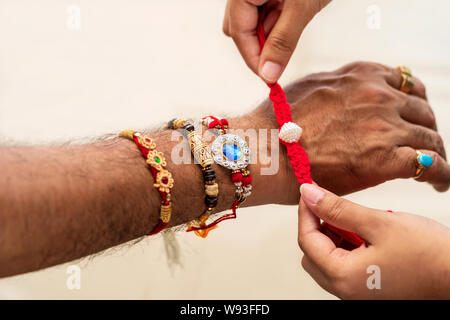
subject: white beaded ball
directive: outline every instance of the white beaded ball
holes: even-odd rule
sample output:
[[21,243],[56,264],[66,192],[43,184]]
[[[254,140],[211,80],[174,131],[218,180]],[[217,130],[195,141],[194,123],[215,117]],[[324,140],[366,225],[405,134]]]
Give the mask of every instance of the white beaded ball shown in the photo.
[[286,143],[293,143],[299,141],[302,134],[302,128],[296,124],[292,122],[288,122],[284,123],[279,132],[279,139]]

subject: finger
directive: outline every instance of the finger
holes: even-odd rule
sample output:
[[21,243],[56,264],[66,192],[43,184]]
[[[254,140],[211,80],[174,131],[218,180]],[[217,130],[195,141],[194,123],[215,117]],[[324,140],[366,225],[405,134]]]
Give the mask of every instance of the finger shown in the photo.
[[225,12],[223,22],[223,27],[222,25],[223,32],[226,36],[230,36],[229,16],[230,14],[230,0],[228,0],[226,4]]
[[407,97],[406,103],[399,107],[401,117],[405,120],[409,122],[429,128],[437,131],[436,119],[433,111],[428,102],[425,100],[416,96],[411,95]]
[[239,51],[249,68],[256,73],[258,72],[258,65],[260,57],[260,51],[259,42],[256,34],[256,30],[258,21],[258,6],[264,4],[268,0],[254,0],[250,1],[238,0],[229,0],[229,32]]
[[[427,182],[433,185],[436,190],[440,192],[444,192],[448,190],[450,186],[450,165],[434,151],[421,149],[420,151],[430,156],[433,160],[431,165],[424,170],[420,178],[417,179],[418,181]],[[416,150],[410,147],[400,147],[394,152],[396,153],[397,171],[397,177],[407,178],[414,177],[417,169],[415,161],[416,157],[417,157]]]
[[442,157],[446,160],[446,153],[443,141],[440,135],[435,131],[431,129],[418,125],[406,122],[403,129],[404,129],[405,135],[400,137],[402,146],[408,146],[414,149],[424,149],[431,150],[436,152]]
[[385,214],[381,211],[364,207],[339,197],[324,189],[310,184],[303,184],[301,187],[301,198],[304,202],[311,213],[328,223],[332,225],[347,231],[354,232],[371,243],[376,243],[380,234],[380,230],[385,226]]
[[310,258],[306,255],[304,255],[301,262],[303,268],[313,279],[321,287],[325,290],[333,294],[332,285],[330,279],[323,274],[319,268],[319,267],[314,264]]
[[335,267],[338,262],[330,258],[333,251],[338,249],[331,239],[329,238],[320,231],[320,219],[312,213],[301,198],[300,200],[298,212],[299,216],[298,223],[299,223],[298,230],[298,242],[301,249],[319,268],[325,272],[330,272],[331,269]]
[[285,0],[281,14],[278,19],[267,38],[267,40],[262,51],[258,69],[260,77],[267,82],[272,83],[278,81],[281,75],[289,61],[296,47],[298,41],[305,27],[314,16],[318,12],[330,1],[309,1]]
[[[398,69],[386,67],[388,71],[385,78],[388,84],[395,89],[400,90],[402,83],[403,80],[401,72]],[[414,76],[413,77],[414,83],[413,87],[409,93],[410,95],[414,95],[423,99],[427,100],[426,88],[422,81],[418,78]]]

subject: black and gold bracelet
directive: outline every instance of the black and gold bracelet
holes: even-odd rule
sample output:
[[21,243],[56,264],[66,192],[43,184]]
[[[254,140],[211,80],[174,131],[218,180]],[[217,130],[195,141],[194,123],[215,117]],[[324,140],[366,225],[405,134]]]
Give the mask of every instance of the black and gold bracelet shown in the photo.
[[211,150],[207,144],[203,142],[201,136],[196,132],[193,124],[184,119],[173,119],[168,124],[168,128],[175,130],[180,129],[184,129],[187,134],[187,138],[189,142],[191,152],[196,162],[201,166],[203,175],[205,191],[205,202],[206,208],[203,214],[197,219],[188,223],[186,232],[194,231],[196,235],[205,238],[208,234],[210,230],[214,229],[217,226],[207,227],[206,222],[213,212],[218,202],[219,187],[216,181],[215,171],[212,167],[213,162],[213,158]]

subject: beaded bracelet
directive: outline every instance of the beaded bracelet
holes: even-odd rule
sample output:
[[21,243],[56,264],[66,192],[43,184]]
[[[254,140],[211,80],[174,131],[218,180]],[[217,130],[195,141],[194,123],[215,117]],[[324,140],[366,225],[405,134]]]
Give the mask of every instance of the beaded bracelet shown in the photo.
[[170,191],[174,184],[174,180],[170,172],[165,167],[167,164],[163,153],[156,150],[156,144],[152,139],[138,132],[131,130],[125,130],[120,133],[120,137],[124,137],[134,141],[141,152],[153,176],[154,182],[154,186],[160,194],[161,198],[160,216],[158,224],[151,232],[149,235],[154,235],[166,228],[169,223],[171,217],[172,209],[171,195]]
[[193,125],[184,119],[174,119],[168,123],[168,128],[175,130],[180,129],[184,129],[187,134],[192,155],[202,168],[205,191],[205,202],[206,208],[203,214],[196,220],[192,221],[187,224],[187,232],[194,231],[196,235],[206,238],[210,230],[214,229],[216,225],[207,227],[206,222],[213,212],[218,202],[218,196],[219,190],[218,185],[215,180],[215,172],[211,165],[213,162],[211,151],[207,144],[203,142],[201,136],[197,134]]
[[252,177],[247,167],[250,162],[250,151],[244,139],[234,134],[227,133],[229,125],[227,119],[219,119],[212,116],[202,117],[202,123],[210,129],[215,129],[218,135],[212,144],[212,150],[214,162],[226,168],[231,170],[231,179],[236,188],[235,199],[231,207],[232,213],[224,215],[207,226],[208,227],[216,225],[220,222],[228,219],[232,219],[236,218],[236,209],[245,201],[247,197],[251,195],[252,185]]

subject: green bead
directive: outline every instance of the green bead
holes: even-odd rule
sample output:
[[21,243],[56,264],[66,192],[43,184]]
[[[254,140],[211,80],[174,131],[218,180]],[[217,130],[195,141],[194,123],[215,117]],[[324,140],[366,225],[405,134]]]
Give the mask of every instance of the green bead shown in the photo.
[[157,162],[155,163],[160,163],[161,161],[159,157],[155,157],[154,160]]

